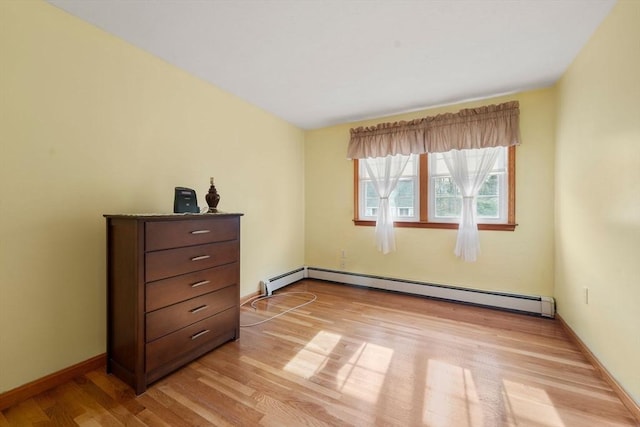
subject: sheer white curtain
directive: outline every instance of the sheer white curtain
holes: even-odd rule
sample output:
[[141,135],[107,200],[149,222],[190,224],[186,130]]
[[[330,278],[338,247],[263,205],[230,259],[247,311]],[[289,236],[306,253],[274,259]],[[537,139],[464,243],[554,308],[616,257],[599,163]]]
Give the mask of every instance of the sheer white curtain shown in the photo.
[[493,167],[502,147],[493,147],[473,150],[453,150],[442,154],[453,179],[460,189],[462,196],[462,209],[455,250],[455,255],[469,262],[476,261],[480,247],[476,216],[477,195]]
[[383,158],[370,158],[364,159],[364,163],[375,190],[379,198],[378,214],[377,216],[375,232],[378,249],[384,254],[395,251],[395,240],[393,222],[393,217],[389,201],[389,197],[396,187],[398,182],[409,159],[409,156],[398,155],[392,156],[390,155]]

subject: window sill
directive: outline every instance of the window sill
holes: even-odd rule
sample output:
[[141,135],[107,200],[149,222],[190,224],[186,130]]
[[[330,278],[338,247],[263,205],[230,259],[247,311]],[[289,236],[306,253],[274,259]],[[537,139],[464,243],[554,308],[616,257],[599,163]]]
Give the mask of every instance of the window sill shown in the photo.
[[[446,229],[458,229],[458,224],[454,223],[445,223],[423,222],[406,222],[398,221],[393,223],[395,227],[404,228],[423,228]],[[492,224],[487,223],[483,224],[478,224],[478,230],[504,231],[514,231],[518,224]],[[354,224],[357,226],[375,226],[375,221],[354,219]]]

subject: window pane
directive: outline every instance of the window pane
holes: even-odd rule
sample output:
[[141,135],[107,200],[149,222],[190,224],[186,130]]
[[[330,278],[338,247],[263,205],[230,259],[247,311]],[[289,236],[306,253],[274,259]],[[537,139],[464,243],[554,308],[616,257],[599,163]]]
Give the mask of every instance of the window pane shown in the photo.
[[367,215],[373,216],[377,214],[369,214],[369,209],[377,209],[379,203],[379,199],[376,191],[372,182],[368,180],[365,184],[365,209],[367,209]]
[[499,195],[499,189],[498,174],[491,174],[487,179],[481,188],[480,187],[479,196],[489,195],[493,195],[495,196]]
[[[402,177],[412,177],[417,175],[417,169],[419,156],[417,155],[404,156],[409,158],[408,159],[407,163],[402,173]],[[382,169],[386,158],[375,158],[373,159],[369,159],[369,161],[374,163],[373,170]],[[369,179],[368,169],[362,161],[359,171],[360,178]]]
[[401,217],[405,218],[414,216],[414,180],[400,180],[390,199],[390,203],[393,209],[395,217]]
[[459,190],[452,177],[448,176],[434,178],[435,196],[435,214],[436,218],[454,218],[460,216],[461,206],[461,200]]
[[434,153],[429,155],[431,160],[430,169],[430,175],[432,176],[445,175],[449,175],[449,172],[443,157],[441,153]]
[[455,218],[459,216],[461,211],[461,205],[462,199],[457,197],[440,197],[436,199],[435,210],[435,214],[436,218]]
[[477,216],[480,218],[499,218],[499,198],[496,196],[478,196],[477,201]]
[[487,179],[481,188],[477,200],[477,207],[476,211],[478,218],[500,218],[500,199],[499,201],[500,193],[500,182],[498,174],[491,174]]
[[448,176],[446,177],[434,178],[435,187],[435,191],[436,197],[447,196],[459,196],[460,192],[452,177]]
[[[412,180],[400,180],[389,198],[390,205],[395,216],[410,217],[414,216],[415,182]],[[368,181],[365,184],[366,191],[365,204],[366,215],[371,216],[376,215],[379,202],[379,198],[372,182]]]
[[402,177],[412,177],[417,175],[417,169],[419,156],[415,155],[410,155],[407,163],[404,170],[403,169]]

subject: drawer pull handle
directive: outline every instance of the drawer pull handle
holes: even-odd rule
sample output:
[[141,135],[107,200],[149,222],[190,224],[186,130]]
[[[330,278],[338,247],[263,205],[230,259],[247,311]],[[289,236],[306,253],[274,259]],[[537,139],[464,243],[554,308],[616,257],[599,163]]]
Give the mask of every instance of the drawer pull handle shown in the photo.
[[198,256],[191,258],[191,261],[197,261],[206,259],[210,258],[210,255],[201,255],[203,256]]
[[204,280],[199,282],[198,282],[191,285],[192,288],[194,288],[205,285],[210,283],[210,281],[208,280]]
[[189,232],[193,235],[203,234],[210,233],[210,230],[197,230]]
[[191,336],[191,339],[194,340],[210,332],[209,330],[204,330],[202,331],[197,333]]
[[190,313],[194,313],[194,314],[206,309],[207,307],[207,305],[204,305],[197,307],[188,311],[190,311]]

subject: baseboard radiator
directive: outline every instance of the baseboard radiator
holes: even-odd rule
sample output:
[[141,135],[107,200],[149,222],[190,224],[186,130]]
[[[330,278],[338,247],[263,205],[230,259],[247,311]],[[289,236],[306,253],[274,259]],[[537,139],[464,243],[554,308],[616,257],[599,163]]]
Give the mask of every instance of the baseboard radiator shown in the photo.
[[505,310],[553,318],[555,314],[555,302],[552,297],[523,295],[480,290],[401,279],[369,275],[311,267],[303,267],[267,280],[263,281],[264,291],[269,296],[276,290],[306,278],[323,280],[338,283],[417,295],[437,299]]
[[307,274],[307,270],[306,266],[298,269],[291,271],[269,279],[263,280],[261,284],[263,294],[268,295],[272,295],[273,292],[281,288],[291,284],[308,277]]

